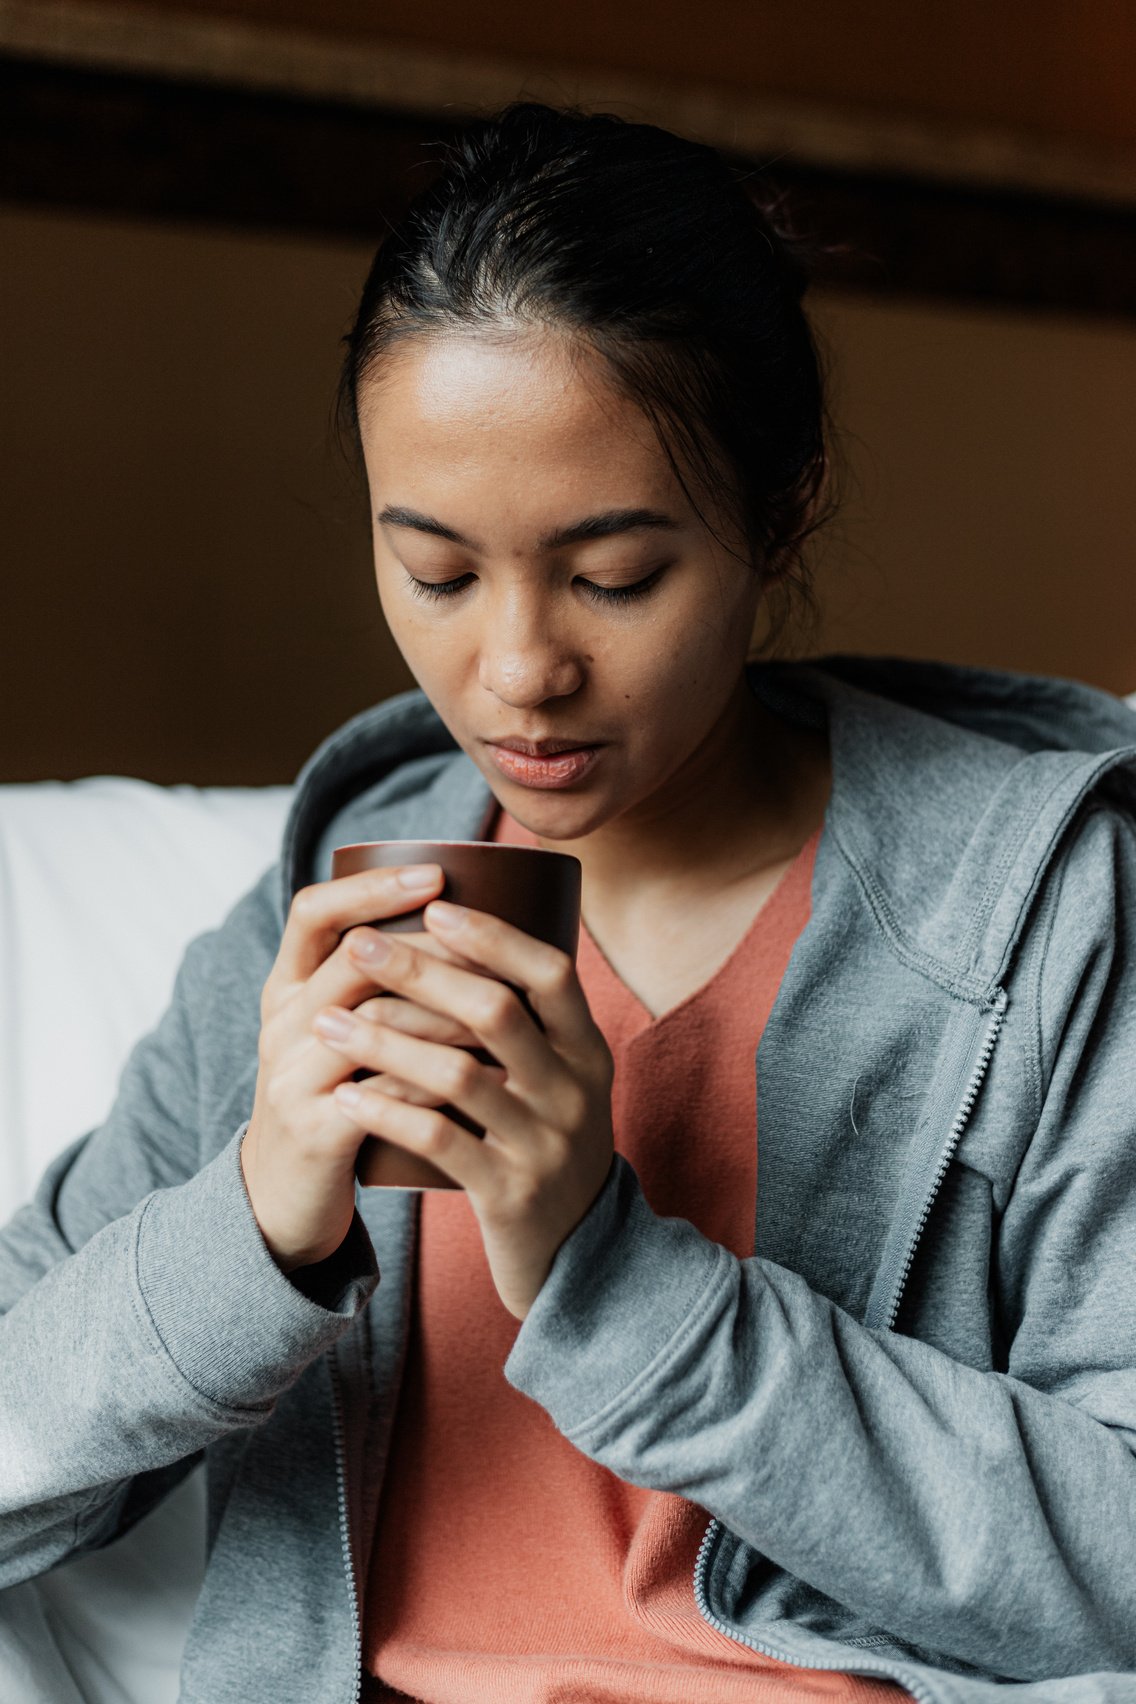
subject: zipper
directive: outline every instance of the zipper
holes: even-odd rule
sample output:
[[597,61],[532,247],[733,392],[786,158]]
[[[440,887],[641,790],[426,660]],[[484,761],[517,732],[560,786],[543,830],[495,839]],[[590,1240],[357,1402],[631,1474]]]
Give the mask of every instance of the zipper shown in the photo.
[[[969,1119],[989,1066],[1009,1001],[1004,989],[997,990],[979,1053],[948,1134],[915,1227],[908,1242],[886,1320],[886,1329],[893,1327],[917,1249],[934,1202]],[[933,1704],[933,1696],[917,1678],[907,1673],[896,1674],[895,1669],[882,1670],[880,1664],[846,1659],[839,1664],[805,1663],[726,1625],[709,1607],[706,1583],[710,1553],[723,1526],[714,1516],[704,1533],[696,1559],[693,1584],[696,1604],[702,1618],[718,1632],[772,1659],[797,1667],[840,1672],[867,1671],[898,1679],[915,1698]]]
[[901,1262],[899,1272],[883,1326],[887,1330],[893,1329],[917,1249],[934,1203],[959,1142],[964,1132],[981,1086],[985,1078],[1004,1019],[1009,997],[1000,987],[996,992],[988,1024],[977,1059],[951,1126],[916,1223]]
[[846,1659],[837,1664],[824,1664],[811,1659],[805,1662],[728,1626],[709,1607],[706,1584],[709,1557],[721,1525],[717,1518],[712,1518],[700,1544],[694,1570],[694,1593],[697,1607],[702,1618],[717,1631],[730,1639],[774,1660],[803,1669],[831,1672],[861,1672],[880,1677],[899,1680],[912,1697],[924,1704],[936,1704],[935,1696],[917,1677],[885,1659],[883,1663],[869,1660]]
[[335,1447],[338,1512],[341,1541],[351,1615],[354,1656],[354,1675],[349,1704],[358,1704],[362,1674],[361,1628],[357,1585],[350,1539],[347,1486],[346,1453],[341,1385],[333,1354],[329,1359],[333,1400],[333,1431]]

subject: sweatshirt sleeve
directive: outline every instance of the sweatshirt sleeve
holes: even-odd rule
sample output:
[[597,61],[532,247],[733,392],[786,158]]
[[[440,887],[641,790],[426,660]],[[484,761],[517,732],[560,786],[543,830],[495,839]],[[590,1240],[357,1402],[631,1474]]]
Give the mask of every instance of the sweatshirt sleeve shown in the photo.
[[229,968],[252,950],[253,890],[219,928],[191,941],[179,968],[171,1001],[157,1026],[136,1044],[124,1068],[109,1118],[54,1159],[30,1201],[0,1231],[0,1588],[45,1571],[89,1542],[104,1543],[132,1480],[193,1456],[221,1435],[263,1423],[280,1394],[350,1326],[379,1281],[374,1251],[359,1213],[325,1282],[294,1283],[279,1270],[264,1243],[244,1185],[239,1156],[247,1120],[206,1164],[199,1163],[199,1062],[195,1045],[199,1003],[234,983]]
[[621,1155],[593,1207],[565,1242],[515,1341],[504,1371],[581,1451],[631,1483],[688,1496],[774,1563],[909,1644],[1011,1680],[1136,1668],[1136,1607],[1132,1563],[1136,1516],[1136,1076],[1136,847],[1132,825],[1115,815],[1093,812],[1061,867],[1037,1013],[1045,1074],[1042,1115],[1019,1169],[994,1249],[993,1300],[1011,1327],[1007,1371],[978,1371],[919,1339],[864,1326],[790,1270],[757,1256],[740,1260],[682,1220],[655,1216]]

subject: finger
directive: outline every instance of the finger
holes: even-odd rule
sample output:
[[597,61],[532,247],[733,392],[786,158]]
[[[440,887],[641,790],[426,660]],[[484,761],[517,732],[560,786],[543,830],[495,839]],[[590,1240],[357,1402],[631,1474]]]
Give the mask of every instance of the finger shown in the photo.
[[442,1106],[444,1102],[442,1098],[416,1086],[386,1074],[362,1073],[353,1074],[357,1080],[366,1082],[369,1087],[373,1087],[394,1098],[425,1106]]
[[[377,1008],[405,1007],[406,1003],[395,997],[375,997],[352,1011],[349,1007],[330,1004],[316,1007],[303,1027],[299,1046],[289,1067],[289,1091],[291,1095],[311,1098],[330,1093],[336,1085],[349,1077],[353,1063],[361,1066],[365,1062],[360,1055],[353,1061],[342,1048],[335,1048],[315,1029],[313,1021],[320,1011],[336,1011],[349,1020],[358,1020],[360,1032],[365,1034],[374,1029],[378,1020],[372,1013]],[[461,1026],[418,1008],[423,1019],[439,1026],[462,1030]],[[414,1008],[410,1008],[410,1016],[401,1018],[413,1032],[415,1027]],[[414,1094],[425,1094],[421,1090],[413,1089]],[[401,1085],[409,1091],[413,1085]],[[288,1013],[289,1021],[293,1021],[293,1014]]]
[[354,1008],[356,1015],[368,1021],[382,1023],[393,1029],[424,1039],[456,1046],[478,1046],[478,1040],[469,1029],[456,1020],[394,995],[372,997]]
[[[353,1073],[354,1080],[363,1081],[396,1098],[427,1106],[441,1106],[446,1104],[445,1097],[389,1074],[358,1070]],[[507,1078],[503,1067],[488,1064],[483,1067],[495,1080],[503,1084]],[[352,1078],[341,1079],[349,1082]]]
[[[306,1030],[320,1007],[331,1004],[355,1008],[361,1003],[375,998],[374,988],[378,979],[374,967],[359,958],[353,949],[356,939],[373,937],[379,931],[365,926],[348,931],[337,948],[295,996],[295,1009],[292,1020]],[[397,939],[401,945],[436,960],[463,965],[468,963],[463,957],[422,931],[398,933]]]
[[532,1131],[532,1113],[505,1088],[506,1073],[500,1065],[483,1064],[467,1051],[421,1040],[372,1023],[351,1021],[352,1015],[341,1010],[331,1009],[346,1031],[341,1039],[328,1035],[328,1044],[379,1075],[389,1075],[414,1086],[432,1098],[437,1105],[450,1104],[503,1139],[514,1139]]
[[[298,1092],[311,1096],[330,1092],[344,1077],[344,1058],[325,1045],[312,1026],[318,1012],[329,1007],[353,1009],[364,984],[373,989],[374,977],[352,968],[351,956],[346,949],[335,954],[296,996],[276,1021],[288,1024],[295,1035],[297,1027],[301,1043],[295,1067]],[[390,995],[376,996],[372,994],[362,1002],[371,1014],[386,1008],[402,1008],[391,1027],[405,1027],[413,1033],[418,1021],[411,1015],[415,1009],[423,1014],[423,1021],[452,1032],[453,1045],[478,1046],[478,1038],[462,1022]],[[429,955],[407,947],[412,956],[425,961]],[[427,1038],[445,1042],[451,1037],[444,1033]],[[363,1020],[373,1025],[374,1018]]]
[[[344,1085],[333,1094],[340,1111],[354,1122],[361,1131],[381,1137],[408,1151],[426,1158],[462,1187],[474,1192],[485,1192],[492,1184],[495,1157],[482,1139],[462,1129],[437,1109],[415,1106],[395,1099],[375,1089],[368,1083]],[[344,1089],[358,1091],[354,1104],[345,1104]]]
[[[308,1038],[308,1045],[292,1063],[289,1069],[287,1094],[293,1099],[301,1095],[309,1099],[329,1094],[341,1083],[351,1081],[353,1076],[373,1081],[377,1074],[373,1067],[366,1067],[342,1046],[335,1046],[316,1032]],[[424,1105],[442,1105],[445,1098],[415,1084],[382,1072],[385,1079],[382,1090],[396,1098],[408,1099]],[[346,1009],[324,1008],[337,1011]]]
[[453,947],[425,930],[411,931],[399,930],[398,934],[401,941],[446,962],[456,963],[466,968],[472,968],[472,962],[466,958]]
[[[266,1081],[265,1096],[281,1116],[290,1115],[311,1153],[354,1160],[359,1144],[359,1134],[347,1108],[335,1100],[333,1092],[337,1085],[350,1079],[351,1061],[335,1055],[313,1036],[308,1047],[295,1054]],[[333,1115],[330,1122],[325,1115],[327,1110]]]
[[368,870],[301,888],[293,896],[273,971],[289,983],[305,983],[336,949],[344,932],[354,927],[417,910],[431,896],[442,889],[444,878],[439,864],[427,864]]
[[423,914],[427,929],[455,951],[503,981],[523,990],[555,1048],[574,1056],[593,1041],[595,1026],[579,983],[574,958],[559,949],[536,939],[498,917],[445,902],[431,901]]
[[378,958],[370,961],[376,967],[372,973],[389,989],[426,1008],[450,1016],[470,1029],[484,1048],[507,1069],[510,1083],[526,1096],[537,1096],[565,1077],[566,1067],[521,1001],[519,993],[491,976],[442,962],[403,946],[397,938],[372,931],[360,931],[348,950],[358,952],[363,937],[372,937],[378,944]]

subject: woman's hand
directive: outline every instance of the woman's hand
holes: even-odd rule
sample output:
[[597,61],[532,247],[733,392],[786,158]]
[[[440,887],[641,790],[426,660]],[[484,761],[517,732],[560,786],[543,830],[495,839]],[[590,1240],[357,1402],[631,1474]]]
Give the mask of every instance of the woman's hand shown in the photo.
[[[328,1002],[354,1010],[355,1022],[368,1029],[379,1011],[388,1034],[400,1030],[426,1044],[475,1045],[475,1038],[455,1020],[396,999],[374,997],[374,980],[348,949],[357,925],[415,910],[444,884],[439,865],[374,870],[307,887],[295,893],[275,963],[262,989],[259,1064],[253,1112],[241,1149],[242,1171],[252,1207],[268,1249],[284,1273],[326,1259],[338,1249],[350,1227],[355,1209],[355,1162],[364,1133],[331,1094],[350,1072],[349,1064],[314,1035],[311,1020]],[[430,1092],[387,1078],[381,1083],[391,1100],[403,1094],[431,1104]],[[402,950],[424,958],[427,950],[452,958],[444,944],[422,934],[421,947]]]
[[[428,932],[459,957],[452,963],[375,930],[355,930],[348,938],[348,952],[377,984],[475,1037],[505,1071],[482,1065],[459,1046],[406,1033],[382,1022],[381,1000],[376,1022],[366,1022],[337,1006],[315,1016],[311,1027],[341,1059],[380,1074],[365,1083],[341,1083],[330,1098],[354,1121],[357,1145],[368,1132],[424,1157],[465,1188],[478,1220],[493,1280],[507,1310],[522,1321],[547,1276],[555,1253],[595,1201],[610,1171],[613,1155],[611,1054],[588,1009],[570,956],[487,914],[435,901],[424,912]],[[484,1127],[485,1137],[473,1136],[437,1109],[447,1102]],[[391,1079],[416,1089],[433,1105],[417,1105],[388,1091]],[[336,1038],[321,1026],[326,1015],[338,1020],[344,1034]],[[514,990],[523,990],[539,1025]]]

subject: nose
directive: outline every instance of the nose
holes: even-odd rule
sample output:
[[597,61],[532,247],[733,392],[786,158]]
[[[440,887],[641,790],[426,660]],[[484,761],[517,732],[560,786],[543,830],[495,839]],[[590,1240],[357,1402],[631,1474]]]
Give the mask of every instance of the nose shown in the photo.
[[490,616],[480,653],[479,676],[480,685],[513,709],[533,708],[549,699],[573,694],[584,681],[582,660],[564,623],[536,599],[510,600],[506,607],[499,606]]

